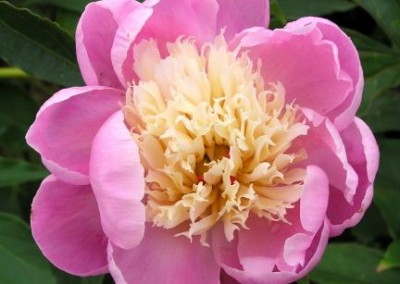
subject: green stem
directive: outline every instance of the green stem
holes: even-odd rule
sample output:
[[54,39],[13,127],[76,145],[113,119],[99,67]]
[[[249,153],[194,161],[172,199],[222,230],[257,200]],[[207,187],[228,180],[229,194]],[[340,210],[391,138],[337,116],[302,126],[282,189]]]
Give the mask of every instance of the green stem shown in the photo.
[[2,67],[4,68],[0,68],[0,79],[5,78],[26,78],[30,76],[23,71],[17,68],[13,67]]

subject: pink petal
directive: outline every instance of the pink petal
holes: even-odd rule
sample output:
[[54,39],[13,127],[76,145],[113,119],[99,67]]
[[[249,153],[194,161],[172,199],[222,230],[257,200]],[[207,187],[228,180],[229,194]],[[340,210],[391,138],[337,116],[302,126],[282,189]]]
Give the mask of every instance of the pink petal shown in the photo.
[[286,92],[286,99],[287,103],[295,102],[298,105],[312,109],[321,114],[325,115],[343,103],[346,99],[353,91],[353,82],[349,74],[341,68],[337,47],[334,43],[324,39],[320,30],[311,25],[297,29],[287,28],[282,30],[250,29],[243,32],[236,40],[241,39],[239,44],[243,50],[248,50],[250,56],[256,62],[260,60],[262,64],[262,72],[266,82],[281,82],[285,88]]
[[137,36],[149,18],[153,13],[153,8],[143,5],[138,8],[133,10],[132,12],[125,16],[116,32],[113,45],[111,51],[111,57],[113,66],[122,85],[126,87],[136,79],[133,70],[134,63],[133,62],[133,48],[134,42],[138,44]]
[[322,223],[325,218],[326,212],[328,206],[329,196],[329,180],[325,172],[322,171],[322,169],[314,165],[312,165],[307,167],[307,175],[303,187],[303,194],[300,201],[300,217],[301,225],[305,231],[316,233],[320,228]]
[[38,152],[42,157],[44,163],[48,168],[52,172],[61,180],[75,184],[89,184],[88,177],[90,153],[92,141],[99,128],[110,115],[120,108],[120,103],[124,98],[122,92],[111,88],[103,87],[79,87],[61,90],[48,100],[42,107],[38,113],[35,121],[29,130],[26,137],[28,144]]
[[61,166],[58,164],[50,160],[46,160],[42,155],[41,159],[43,164],[51,173],[57,177],[59,177],[62,181],[76,185],[86,185],[90,184],[89,178],[87,174],[82,174],[78,172],[71,170]]
[[119,111],[110,117],[104,124],[98,132],[93,142],[90,164],[90,180],[99,206],[102,225],[105,233],[114,244],[125,249],[129,249],[137,245],[141,240],[144,233],[145,211],[143,203],[141,203],[144,193],[145,182],[144,179],[144,170],[140,162],[139,150],[129,131],[125,125],[123,114]]
[[348,202],[352,202],[358,185],[358,176],[348,160],[345,147],[338,131],[330,120],[310,110],[302,109],[303,113],[309,121],[310,127],[306,136],[301,136],[295,143],[302,145],[299,147],[304,147],[307,153],[307,160],[303,163],[307,165],[312,164],[317,165],[325,171],[329,178],[330,186],[340,190]]
[[329,233],[327,227],[324,223],[328,203],[329,185],[326,175],[320,168],[309,165],[304,186],[304,194],[300,202],[288,212],[287,218],[291,225],[280,222],[269,222],[254,216],[248,221],[249,230],[241,230],[237,235],[239,239],[227,244],[222,232],[215,230],[213,236],[213,246],[217,261],[230,276],[242,283],[288,283],[297,279],[308,272],[316,263],[315,259],[319,259],[322,252],[315,255],[311,253],[323,250],[326,244]]
[[33,201],[32,206],[31,224],[33,236],[45,256],[57,267],[69,273],[82,276],[96,275],[108,272],[106,250],[108,241],[102,230],[99,215],[97,204],[89,185],[82,186],[72,185],[61,181],[53,176],[49,176],[43,182]]
[[329,187],[329,182],[324,172],[316,166],[309,166],[303,188],[304,192],[299,204],[288,213],[287,220],[292,224],[290,225],[280,222],[270,222],[264,219],[254,218],[250,221],[249,230],[243,230],[239,232],[238,252],[240,261],[246,271],[257,273],[262,268],[272,271],[279,258],[284,258],[286,262],[293,267],[300,263],[303,265],[305,252],[311,243],[313,236],[320,228],[325,218],[328,203]]
[[337,107],[326,115],[334,122],[334,124],[340,131],[353,122],[357,110],[361,102],[362,94],[364,83],[363,78],[363,74],[359,57],[356,48],[350,38],[334,23],[328,20],[314,17],[307,17],[288,24],[285,28],[288,29],[298,30],[306,26],[311,26],[321,32],[323,40],[331,42],[336,46],[340,68],[346,72],[351,78],[353,85],[353,90],[348,95],[346,99]]
[[[357,170],[362,166],[365,166],[367,175],[366,177],[370,183],[374,182],[378,170],[379,164],[379,149],[375,138],[371,130],[366,123],[357,117],[352,124],[342,133],[342,138],[345,144],[348,154],[350,162],[352,163]],[[362,149],[359,145],[358,141],[355,140],[353,135],[356,130],[360,139],[361,137]]]
[[137,2],[128,0],[116,1],[107,0],[88,4],[78,24],[76,35],[77,56],[82,75],[87,85],[97,85],[114,87],[119,88],[121,85],[113,68],[111,60],[111,48],[113,44],[115,34],[120,23],[118,22],[129,12],[141,5]]
[[346,147],[346,151],[348,155],[350,164],[354,167],[359,177],[359,182],[355,196],[352,204],[349,204],[344,198],[340,191],[336,190],[331,192],[331,200],[328,209],[328,217],[331,222],[331,235],[335,236],[340,234],[347,228],[356,225],[360,220],[369,206],[373,196],[373,183],[377,172],[379,161],[379,150],[375,138],[366,124],[361,120],[356,118],[354,122],[341,133],[342,138]]
[[146,38],[152,37],[160,43],[174,42],[179,36],[194,36],[196,41],[203,42],[211,40],[216,36],[216,26],[218,6],[215,0],[181,0],[179,3],[174,0],[161,0],[157,1],[152,1],[154,11],[152,16],[146,24],[140,35]]
[[111,274],[117,283],[124,283],[147,284],[152,283],[175,284],[215,284],[219,283],[220,268],[215,261],[211,249],[201,245],[198,238],[193,238],[192,242],[184,236],[177,237],[173,236],[178,232],[154,227],[147,223],[145,235],[141,243],[135,248],[128,250],[124,250],[112,244],[109,245],[109,266]]
[[[151,37],[155,39],[160,43],[174,42],[179,36],[194,36],[197,42],[205,42],[213,39],[216,34],[216,26],[218,6],[215,0],[184,0],[177,2],[174,0],[161,0],[157,1],[153,1],[154,7],[153,5],[154,12],[152,16],[146,24],[142,32],[141,36],[147,38]],[[164,24],[168,22],[168,26]]]
[[[305,261],[306,265],[304,267],[300,268],[298,272],[283,272],[275,270],[272,272],[264,270],[257,274],[251,274],[239,269],[220,262],[219,256],[217,256],[217,260],[226,273],[235,279],[240,283],[253,284],[285,284],[293,282],[307,275],[320,261],[329,239],[329,221],[325,219],[324,223],[320,230],[316,233],[314,238],[305,255]],[[228,282],[225,284],[232,284]]]
[[269,21],[269,0],[217,0],[219,8],[217,19],[217,34],[221,29],[226,28],[224,35],[228,41],[237,33],[238,33],[245,29],[255,27],[268,27]]
[[152,38],[156,39],[160,49],[165,50],[166,42],[173,42],[180,36],[193,36],[198,44],[212,40],[216,34],[216,27],[218,6],[215,0],[184,0],[177,2],[174,0],[162,0],[158,1],[149,1],[145,2],[142,8],[128,15],[117,31],[114,44],[111,53],[114,67],[122,83],[131,82],[136,78],[132,69],[133,63],[133,46],[144,39]]

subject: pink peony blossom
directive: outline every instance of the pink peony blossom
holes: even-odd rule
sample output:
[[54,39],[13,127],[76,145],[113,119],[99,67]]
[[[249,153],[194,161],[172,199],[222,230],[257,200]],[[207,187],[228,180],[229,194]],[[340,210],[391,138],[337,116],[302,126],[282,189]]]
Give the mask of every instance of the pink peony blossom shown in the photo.
[[329,239],[358,223],[371,202],[379,155],[376,142],[368,126],[355,116],[363,92],[363,76],[358,55],[353,43],[333,22],[309,16],[290,23],[282,29],[268,30],[269,2],[264,0],[149,0],[142,4],[132,0],[103,0],[88,5],[80,20],[76,35],[78,60],[86,86],[60,90],[43,105],[27,135],[27,141],[41,156],[51,175],[44,180],[33,202],[31,223],[34,237],[45,256],[56,266],[72,274],[86,276],[110,272],[117,283],[275,283],[289,283],[306,275],[320,260]]

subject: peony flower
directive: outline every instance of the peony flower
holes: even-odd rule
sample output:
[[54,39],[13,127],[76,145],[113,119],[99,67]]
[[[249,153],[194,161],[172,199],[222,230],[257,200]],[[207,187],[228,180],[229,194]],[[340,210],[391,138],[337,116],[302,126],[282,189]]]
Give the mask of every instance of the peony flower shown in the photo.
[[116,283],[289,283],[306,275],[320,260],[329,239],[358,223],[371,202],[378,163],[377,144],[368,126],[355,115],[363,92],[363,76],[357,51],[351,41],[333,22],[309,16],[290,23],[282,29],[268,30],[269,4],[267,0],[149,0],[142,4],[132,0],[103,0],[88,5],[79,22],[76,36],[78,61],[86,86],[64,89],[58,92],[43,105],[27,135],[27,141],[41,156],[51,175],[43,181],[32,205],[31,224],[34,238],[45,256],[56,266],[72,274],[86,276],[110,272]]

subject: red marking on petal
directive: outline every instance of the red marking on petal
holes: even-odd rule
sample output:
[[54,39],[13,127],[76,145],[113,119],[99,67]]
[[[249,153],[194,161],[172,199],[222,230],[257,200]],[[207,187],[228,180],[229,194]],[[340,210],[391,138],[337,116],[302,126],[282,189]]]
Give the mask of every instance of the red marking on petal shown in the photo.
[[197,183],[203,182],[204,183],[205,183],[204,179],[204,175],[199,175],[201,176],[197,176]]
[[230,159],[231,157],[230,153],[230,149],[228,149],[226,154],[226,158]]

